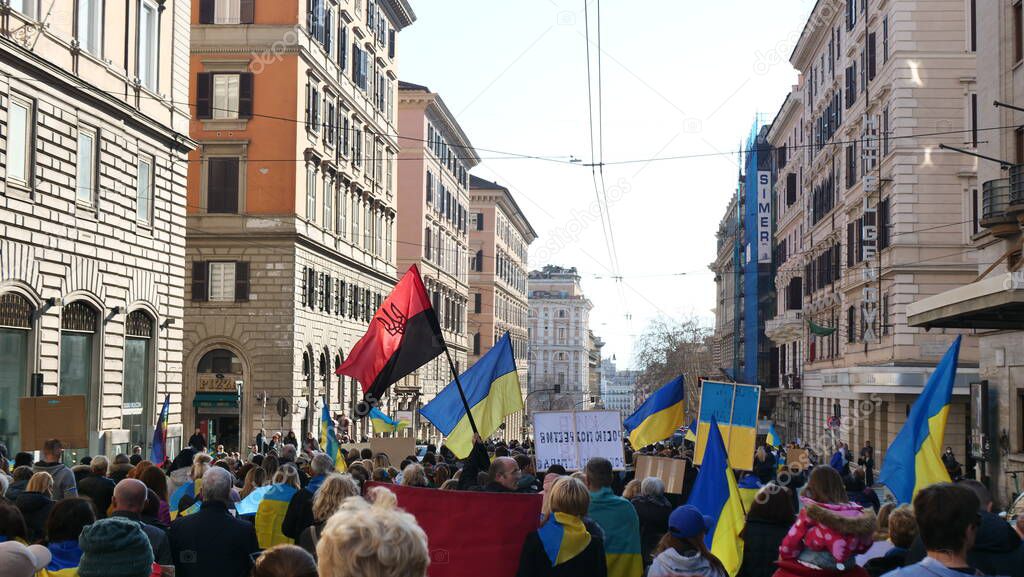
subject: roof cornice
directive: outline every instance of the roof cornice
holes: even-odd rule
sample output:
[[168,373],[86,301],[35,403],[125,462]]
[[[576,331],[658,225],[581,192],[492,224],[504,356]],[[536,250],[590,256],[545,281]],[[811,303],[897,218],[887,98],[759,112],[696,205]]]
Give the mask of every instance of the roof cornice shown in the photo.
[[415,22],[416,16],[408,0],[387,0],[384,4],[387,8],[393,17],[392,20],[395,25],[397,30],[401,30]]
[[798,71],[802,71],[808,67],[814,55],[814,49],[823,35],[831,30],[832,22],[837,14],[841,13],[841,8],[839,0],[818,0],[813,9],[790,56],[790,62]]

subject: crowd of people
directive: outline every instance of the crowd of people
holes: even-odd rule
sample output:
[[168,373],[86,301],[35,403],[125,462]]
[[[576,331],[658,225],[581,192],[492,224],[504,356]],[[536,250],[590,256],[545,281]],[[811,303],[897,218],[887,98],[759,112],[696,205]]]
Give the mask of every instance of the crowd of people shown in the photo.
[[[660,477],[634,478],[634,470],[615,471],[608,460],[595,457],[574,473],[556,465],[538,472],[530,442],[488,442],[476,437],[469,457],[460,460],[446,448],[429,445],[421,458],[411,455],[394,464],[387,454],[364,449],[344,452],[347,472],[342,474],[311,436],[300,444],[295,435],[261,435],[246,459],[217,447],[210,452],[198,430],[184,451],[160,464],[144,460],[140,449],[131,455],[93,456],[69,468],[59,439],[46,441],[39,462],[26,452],[0,461],[0,562],[4,577],[176,576],[261,577],[425,576],[430,562],[427,536],[412,515],[401,510],[389,484],[440,490],[543,494],[537,528],[525,537],[518,562],[517,576],[729,577],[724,564],[705,544],[714,521],[687,501],[697,475],[690,442],[650,446],[636,452],[684,459],[686,472],[682,492],[669,494]],[[993,499],[982,483],[966,480],[919,490],[912,505],[881,504],[873,487],[874,451],[867,444],[855,460],[840,443],[826,464],[811,452],[806,462],[786,465],[785,449],[758,448],[752,471],[739,474],[740,489],[753,494],[745,503],[744,550],[739,577],[923,577],[952,577],[966,572],[1024,577],[1023,527],[1012,526],[993,512]],[[626,462],[635,456],[626,444]]]

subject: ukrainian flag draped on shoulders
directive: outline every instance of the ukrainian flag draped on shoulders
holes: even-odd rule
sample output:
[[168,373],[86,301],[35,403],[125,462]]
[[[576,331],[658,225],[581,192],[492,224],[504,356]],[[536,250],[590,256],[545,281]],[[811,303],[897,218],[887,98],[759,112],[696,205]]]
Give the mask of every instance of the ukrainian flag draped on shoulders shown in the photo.
[[744,543],[740,536],[745,524],[745,515],[740,492],[732,470],[728,467],[728,458],[717,420],[712,417],[704,459],[688,501],[703,514],[711,517],[713,521],[705,537],[705,543],[709,550],[720,560],[731,577],[736,576],[742,564]]
[[547,520],[538,530],[538,536],[553,567],[561,564],[574,558],[584,551],[590,543],[591,537],[580,518],[566,513],[556,512],[548,516]]
[[614,494],[610,488],[606,487],[590,493],[591,499],[588,514],[604,531],[604,546],[608,572],[608,577],[641,577],[643,569],[639,521],[635,508],[629,501]]
[[662,441],[672,436],[685,421],[685,390],[683,377],[679,376],[659,389],[645,400],[643,404],[629,417],[623,423],[632,446],[637,449]]
[[914,496],[922,487],[941,482],[950,482],[950,477],[941,459],[942,447],[953,387],[956,376],[961,339],[959,335],[946,352],[912,407],[905,423],[887,450],[879,478],[881,483],[889,488],[900,503],[911,503]]
[[347,471],[347,464],[344,457],[341,452],[335,431],[334,422],[330,415],[328,404],[325,399],[323,406],[321,417],[321,446],[326,454],[333,459],[335,466],[335,470],[343,473]]
[[[52,556],[51,561],[46,567],[37,573],[37,577],[77,577],[79,564],[83,553],[77,540],[67,540],[69,541],[52,542],[46,545]],[[0,572],[0,576],[4,573]]]
[[255,527],[260,548],[265,549],[280,544],[291,544],[295,542],[283,534],[283,523],[290,501],[298,490],[291,485],[283,483],[273,484],[264,495],[258,506],[255,521]]
[[[523,401],[517,369],[511,346],[510,335],[506,332],[491,349],[460,377],[465,396],[480,435],[484,438],[495,432],[507,416],[523,409]],[[445,444],[458,458],[466,458],[472,450],[473,431],[456,383],[453,381],[420,410],[420,414],[438,428],[446,438]]]

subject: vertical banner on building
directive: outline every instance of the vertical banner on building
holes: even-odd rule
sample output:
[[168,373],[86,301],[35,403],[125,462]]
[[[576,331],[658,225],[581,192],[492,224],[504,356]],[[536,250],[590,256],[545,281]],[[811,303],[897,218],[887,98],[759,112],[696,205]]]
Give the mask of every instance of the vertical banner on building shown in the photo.
[[757,232],[758,236],[757,249],[757,263],[772,263],[772,244],[771,239],[772,229],[771,225],[772,207],[771,175],[769,171],[758,171],[757,176]]
[[[863,215],[861,235],[861,247],[864,264],[862,279],[865,284],[862,290],[861,316],[863,325],[862,342],[867,343],[879,343],[878,331],[876,323],[879,313],[879,291],[876,283],[878,279],[877,259],[878,243],[878,218],[877,207],[880,200],[879,176],[875,172],[878,167],[878,154],[879,126],[878,117],[865,114],[863,118],[862,147],[861,159],[864,172],[863,183]],[[870,198],[875,193],[879,193],[878,200],[872,205]]]
[[739,470],[752,470],[754,453],[756,447],[757,423],[761,386],[703,380],[701,388],[697,438],[694,459],[694,464],[701,464],[710,429],[712,417],[718,422],[722,437],[725,442],[731,468]]

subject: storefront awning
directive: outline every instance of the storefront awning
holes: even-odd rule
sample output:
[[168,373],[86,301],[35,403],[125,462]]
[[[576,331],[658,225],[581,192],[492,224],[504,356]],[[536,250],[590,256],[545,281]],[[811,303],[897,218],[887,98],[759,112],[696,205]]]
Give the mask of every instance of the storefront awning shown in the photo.
[[193,406],[197,408],[238,408],[238,398],[236,394],[204,393],[196,393],[195,397],[193,401]]
[[1015,329],[1019,329],[1024,323],[1024,284],[1009,274],[1001,274],[950,290],[910,304],[907,309],[909,326],[932,328]]

